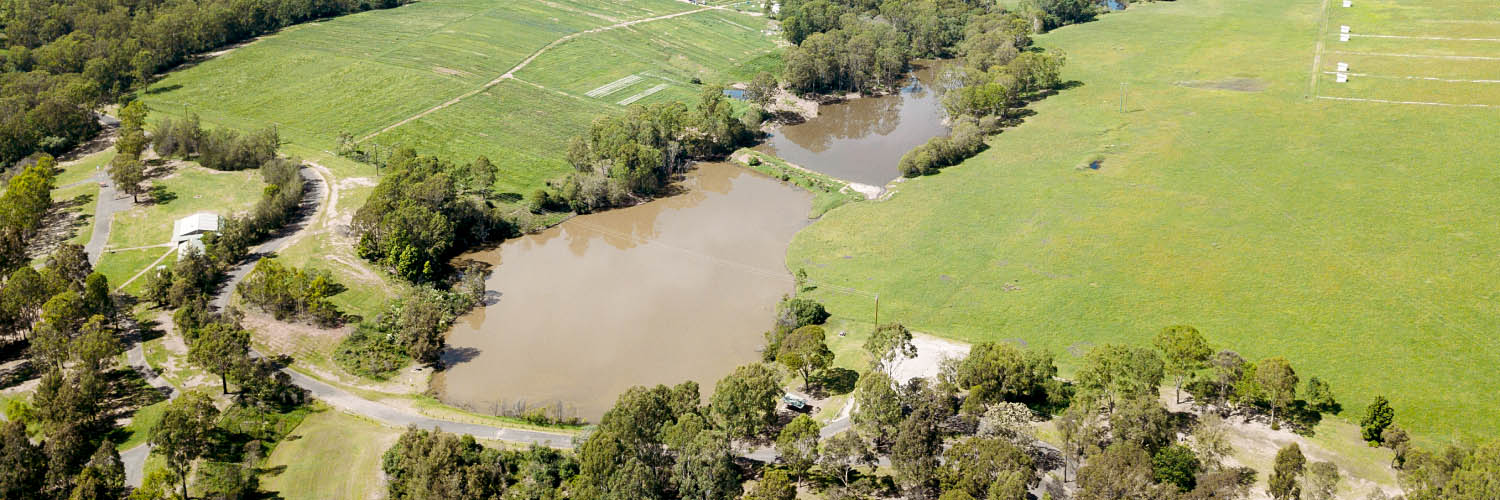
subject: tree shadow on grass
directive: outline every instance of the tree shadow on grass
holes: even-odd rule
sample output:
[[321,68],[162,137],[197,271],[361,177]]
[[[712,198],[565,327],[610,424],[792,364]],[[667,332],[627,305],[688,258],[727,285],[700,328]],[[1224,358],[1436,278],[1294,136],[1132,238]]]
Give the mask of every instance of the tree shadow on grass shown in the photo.
[[834,367],[824,371],[817,381],[819,388],[825,390],[829,393],[835,395],[840,395],[847,394],[853,391],[859,378],[858,372],[849,369],[838,367]]
[[157,184],[153,184],[149,190],[149,195],[150,203],[154,205],[166,205],[177,199],[177,195],[169,190],[164,186]]

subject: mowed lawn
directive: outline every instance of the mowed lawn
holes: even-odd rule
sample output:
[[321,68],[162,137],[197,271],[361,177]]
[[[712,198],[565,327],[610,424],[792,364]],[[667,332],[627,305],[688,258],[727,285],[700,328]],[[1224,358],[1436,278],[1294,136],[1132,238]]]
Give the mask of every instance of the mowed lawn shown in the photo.
[[[563,160],[567,140],[599,115],[624,111],[623,99],[641,93],[638,103],[696,99],[698,86],[691,81],[717,82],[747,78],[737,69],[759,65],[776,47],[774,36],[765,34],[766,19],[728,11],[689,12],[703,7],[676,0],[524,0],[500,2],[473,0],[428,0],[394,9],[367,12],[293,27],[166,76],[141,96],[154,111],[153,119],[196,112],[207,125],[248,129],[277,125],[289,152],[306,156],[335,149],[341,132],[383,146],[409,146],[463,163],[483,154],[502,166],[501,188],[523,194],[568,170]],[[607,95],[587,96],[589,91],[635,73],[642,78],[635,85]],[[570,36],[536,58],[512,79],[488,86],[546,46]],[[607,29],[620,23],[682,13],[687,15]],[[463,100],[414,120],[406,120],[462,96]]]
[[[152,202],[149,194],[140,196],[142,203],[133,204],[130,208],[114,214],[108,241],[96,267],[106,276],[113,287],[121,286],[169,252],[174,224],[177,219],[199,212],[211,212],[226,218],[248,212],[258,202],[265,185],[258,170],[230,172],[213,171],[193,163],[180,163],[170,175],[150,181],[167,193],[160,202]],[[133,293],[143,289],[145,282],[142,277],[125,290]],[[169,256],[162,264],[176,262]]]
[[[1392,399],[1400,422],[1430,442],[1500,433],[1497,321],[1500,317],[1500,218],[1499,109],[1338,101],[1311,97],[1315,42],[1326,41],[1319,69],[1331,71],[1345,56],[1330,51],[1370,51],[1363,38],[1338,43],[1337,30],[1353,12],[1400,10],[1393,0],[1356,0],[1351,10],[1332,0],[1326,26],[1317,0],[1188,0],[1145,4],[1039,37],[1038,44],[1067,51],[1066,79],[1079,85],[1031,106],[1038,114],[989,141],[991,148],[964,164],[901,185],[892,200],[846,206],[800,233],[789,249],[789,268],[805,268],[814,280],[880,294],[881,321],[898,320],[917,330],[971,342],[1013,339],[1055,351],[1067,376],[1090,346],[1111,342],[1145,345],[1162,326],[1195,324],[1217,344],[1253,359],[1284,354],[1304,378],[1315,375],[1330,381],[1352,420],[1375,395]],[[1319,74],[1318,95],[1402,101],[1412,81],[1334,83],[1332,76]],[[1461,59],[1379,57],[1381,72],[1399,75],[1463,75],[1470,65]],[[1419,101],[1498,103],[1495,86],[1473,84],[1422,86]],[[814,293],[842,318],[870,321],[871,299],[824,287]],[[1368,15],[1364,33],[1443,33],[1445,23],[1420,26],[1407,15]],[[1472,19],[1474,10],[1457,1],[1450,9],[1425,8],[1416,19]],[[1452,55],[1500,57],[1500,44],[1450,47]],[[1500,37],[1500,25],[1462,24],[1467,33]],[[1424,40],[1408,40],[1410,52],[1427,49]]]
[[384,426],[365,419],[335,410],[325,409],[308,416],[268,457],[261,483],[263,490],[275,492],[283,499],[360,499],[384,497],[384,482],[372,478],[383,477],[380,471],[382,454],[399,438],[401,430]]

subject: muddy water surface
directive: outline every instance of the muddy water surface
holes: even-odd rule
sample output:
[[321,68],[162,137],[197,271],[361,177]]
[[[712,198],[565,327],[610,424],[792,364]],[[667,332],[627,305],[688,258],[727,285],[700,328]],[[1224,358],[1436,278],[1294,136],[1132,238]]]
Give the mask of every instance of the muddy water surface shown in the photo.
[[920,62],[911,84],[895,95],[859,98],[840,103],[821,106],[817,116],[804,123],[780,127],[758,149],[804,167],[845,180],[878,186],[882,186],[899,177],[898,163],[902,155],[933,137],[947,134],[949,129],[944,123],[946,116],[937,87],[943,67],[941,61]]
[[469,257],[497,264],[488,282],[491,297],[487,305],[460,319],[448,336],[450,368],[433,381],[444,402],[488,413],[511,414],[528,407],[549,407],[596,422],[624,389],[634,385],[699,381],[706,396],[713,383],[739,365],[754,360],[778,298],[793,288],[784,263],[786,247],[795,233],[807,224],[810,194],[743,168],[722,164],[701,164],[681,185],[685,193],[633,207],[577,217],[541,233],[508,241],[495,250]]

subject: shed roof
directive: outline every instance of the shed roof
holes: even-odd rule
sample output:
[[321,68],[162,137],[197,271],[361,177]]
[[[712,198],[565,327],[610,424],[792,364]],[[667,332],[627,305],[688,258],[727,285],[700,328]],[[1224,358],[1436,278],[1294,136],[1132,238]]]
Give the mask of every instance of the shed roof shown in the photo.
[[174,224],[173,237],[173,242],[179,242],[191,236],[198,235],[212,231],[219,231],[221,220],[217,214],[206,212],[200,212],[176,220]]

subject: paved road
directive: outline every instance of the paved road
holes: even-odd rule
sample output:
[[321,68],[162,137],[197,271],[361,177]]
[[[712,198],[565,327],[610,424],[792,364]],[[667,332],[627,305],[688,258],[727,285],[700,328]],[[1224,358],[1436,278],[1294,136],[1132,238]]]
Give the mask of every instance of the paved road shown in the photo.
[[[179,392],[149,366],[145,359],[141,345],[138,341],[126,354],[130,366],[144,377],[148,384],[167,395],[169,400],[178,396]],[[136,487],[140,486],[142,480],[144,463],[151,450],[150,443],[144,443],[123,452],[120,456],[126,470],[126,481],[129,486]]]
[[300,234],[310,227],[324,208],[328,190],[327,181],[312,168],[304,166],[300,172],[308,186],[308,192],[304,197],[301,210],[305,215],[283,230],[282,234],[251,249],[245,260],[238,266],[230,271],[222,288],[212,302],[213,306],[220,309],[225,308],[237,285],[254,267],[261,258],[271,255],[285,248]]
[[426,429],[440,428],[444,431],[527,444],[537,444],[558,448],[572,448],[574,435],[568,434],[507,428],[486,425],[455,422],[431,418],[368,400],[294,371],[288,369],[283,371],[289,374],[296,385],[308,390],[313,396],[338,409],[370,418],[394,426],[403,426],[413,425]]
[[94,217],[95,221],[93,234],[85,245],[85,251],[91,264],[97,265],[109,237],[112,226],[112,220],[115,213],[130,208],[132,201],[128,194],[123,196],[114,189],[113,182],[101,173],[91,180],[100,182],[101,186],[98,195]]

